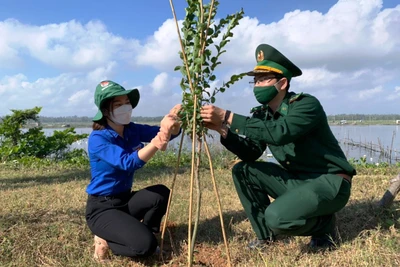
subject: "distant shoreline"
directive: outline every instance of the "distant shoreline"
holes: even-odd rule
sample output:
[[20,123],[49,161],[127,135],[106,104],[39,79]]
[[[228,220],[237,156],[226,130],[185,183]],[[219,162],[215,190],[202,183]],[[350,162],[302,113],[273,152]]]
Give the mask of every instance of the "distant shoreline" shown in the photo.
[[[336,121],[328,121],[329,125],[332,126],[353,126],[355,125],[359,126],[380,125],[400,125],[392,121],[348,121],[344,122]],[[62,123],[56,122],[58,123],[43,123],[42,122],[41,127],[45,129],[54,128],[91,128],[92,126],[92,122],[76,123],[68,122]],[[159,125],[159,122],[153,122],[155,121],[147,122],[143,121],[145,122],[135,122],[139,124],[155,125]],[[32,128],[38,125],[30,124],[24,127],[28,128]]]
[[[71,123],[65,122],[67,123],[42,123],[40,126],[44,129],[57,129],[78,128],[91,128],[92,126],[92,122],[84,123]],[[159,122],[135,122],[139,124],[155,125],[159,125]],[[33,128],[39,125],[32,124],[28,124],[23,127],[25,128]]]

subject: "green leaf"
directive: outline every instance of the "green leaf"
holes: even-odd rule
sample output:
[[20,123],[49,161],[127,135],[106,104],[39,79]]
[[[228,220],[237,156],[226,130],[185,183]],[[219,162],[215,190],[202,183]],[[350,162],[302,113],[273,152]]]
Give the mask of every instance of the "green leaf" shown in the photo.
[[181,68],[180,71],[183,77],[187,77],[187,75],[186,68]]
[[[213,10],[211,10],[211,2],[203,5],[203,1],[193,0],[187,0],[186,15],[182,25],[182,41],[184,45],[184,52],[186,55],[186,61],[180,66],[175,67],[176,71],[180,70],[183,78],[180,84],[182,91],[182,102],[186,113],[183,117],[183,125],[188,127],[186,132],[190,134],[194,120],[193,111],[194,97],[197,96],[198,113],[203,102],[214,103],[216,100],[215,96],[217,92],[222,92],[242,77],[232,75],[231,80],[220,88],[216,88],[210,93],[205,89],[210,88],[209,83],[217,80],[217,76],[213,73],[217,66],[221,64],[219,57],[227,51],[222,48],[230,41],[229,38],[233,37],[232,29],[238,25],[239,21],[243,16],[243,12],[231,14],[217,21],[214,19],[217,15],[217,8],[219,5],[219,1],[214,2]],[[201,118],[197,113],[196,120],[196,134],[200,137],[203,132],[207,132],[201,124]],[[188,78],[190,76],[195,92],[190,91]],[[221,40],[219,44],[214,43],[215,40]],[[188,65],[189,74],[185,72]],[[179,53],[182,60],[183,60],[183,54]],[[210,46],[215,46],[215,50],[210,48]],[[210,17],[210,25],[207,24]],[[221,34],[223,30],[224,32],[221,39]],[[213,55],[216,49],[216,56]],[[203,99],[207,94],[208,98]],[[199,20],[202,16],[203,20]]]
[[195,64],[202,64],[203,60],[200,58],[196,58],[194,61]]

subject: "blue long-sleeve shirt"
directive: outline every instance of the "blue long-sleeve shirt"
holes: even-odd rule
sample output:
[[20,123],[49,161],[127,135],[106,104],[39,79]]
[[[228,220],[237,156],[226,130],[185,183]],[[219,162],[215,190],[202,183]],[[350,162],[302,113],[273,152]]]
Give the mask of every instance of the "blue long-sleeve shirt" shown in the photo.
[[[89,137],[88,144],[88,148],[91,171],[91,180],[86,189],[87,193],[93,195],[111,196],[131,190],[135,171],[145,165],[145,162],[138,157],[138,150],[144,146],[142,142],[150,142],[157,134],[159,130],[159,126],[153,126],[131,123],[124,127],[124,137],[119,136],[111,127],[107,126],[105,129],[92,131]],[[176,137],[172,136],[171,140]]]

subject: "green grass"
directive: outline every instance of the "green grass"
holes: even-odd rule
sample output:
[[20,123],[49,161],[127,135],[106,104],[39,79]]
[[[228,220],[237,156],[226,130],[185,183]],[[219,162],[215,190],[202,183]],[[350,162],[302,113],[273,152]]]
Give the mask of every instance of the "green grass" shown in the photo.
[[[86,225],[84,214],[86,199],[85,188],[90,178],[89,168],[83,165],[79,167],[72,165],[55,163],[34,168],[7,164],[0,167],[0,193],[2,201],[0,208],[0,266],[98,266],[92,259],[93,249],[93,237]],[[216,178],[221,199],[233,266],[400,266],[400,204],[397,199],[390,210],[381,211],[375,205],[385,191],[391,178],[399,169],[393,168],[388,171],[367,169],[362,169],[354,179],[351,199],[348,204],[338,215],[339,228],[343,242],[339,249],[331,252],[314,252],[307,249],[308,237],[287,238],[279,241],[262,251],[250,251],[246,249],[247,242],[254,238],[254,234],[240,204],[233,185],[227,159],[216,166]],[[188,186],[190,181],[190,169],[186,166],[179,171],[174,190],[168,230],[164,245],[167,252],[166,260],[162,262],[155,256],[142,260],[132,260],[121,257],[112,256],[112,261],[106,266],[185,266],[187,257]],[[197,266],[226,266],[225,249],[222,238],[217,208],[209,170],[204,166],[201,170],[202,203],[201,216],[194,259]],[[137,173],[134,189],[139,189],[155,183],[163,183],[170,187],[173,176],[173,167],[165,167],[172,162],[162,162],[160,156],[151,164]]]

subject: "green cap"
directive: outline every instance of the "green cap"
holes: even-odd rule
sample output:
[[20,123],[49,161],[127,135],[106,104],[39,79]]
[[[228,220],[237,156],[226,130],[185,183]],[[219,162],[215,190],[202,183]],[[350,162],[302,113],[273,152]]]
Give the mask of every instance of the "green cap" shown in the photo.
[[302,71],[287,58],[275,48],[267,44],[260,44],[257,48],[255,52],[255,56],[257,61],[257,64],[253,71],[246,73],[250,76],[254,76],[260,73],[264,73],[271,72],[281,74],[289,80],[294,77],[302,75]]
[[124,95],[127,95],[133,108],[135,108],[139,102],[140,96],[138,89],[125,90],[125,88],[118,84],[110,80],[106,80],[101,82],[97,85],[96,90],[94,96],[95,100],[95,104],[99,109],[95,117],[91,120],[98,121],[102,119],[103,115],[100,109],[105,100],[111,98]]

